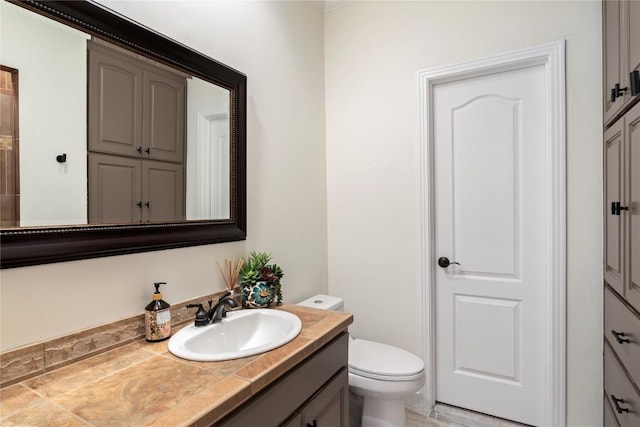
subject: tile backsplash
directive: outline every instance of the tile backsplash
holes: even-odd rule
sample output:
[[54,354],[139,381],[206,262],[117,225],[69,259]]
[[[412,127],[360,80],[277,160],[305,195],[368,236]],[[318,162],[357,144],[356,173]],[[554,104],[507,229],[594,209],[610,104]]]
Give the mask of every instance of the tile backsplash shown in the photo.
[[[0,387],[5,387],[83,359],[143,338],[145,334],[144,313],[108,324],[73,333],[65,336],[7,351],[0,354]],[[200,303],[207,307],[207,300],[215,300],[227,291],[222,291],[217,293],[197,298],[184,302],[172,304],[171,309],[172,327],[173,331],[177,328],[193,320],[195,310],[186,308],[187,304]]]

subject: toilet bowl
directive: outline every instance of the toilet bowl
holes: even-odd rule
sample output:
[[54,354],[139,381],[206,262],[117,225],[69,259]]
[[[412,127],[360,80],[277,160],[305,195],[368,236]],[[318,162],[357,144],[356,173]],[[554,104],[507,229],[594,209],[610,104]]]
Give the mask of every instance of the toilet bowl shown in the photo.
[[[363,399],[362,416],[361,422],[363,427],[399,427],[406,426],[405,400],[420,390],[425,383],[424,363],[419,357],[405,350],[386,344],[350,337],[348,366],[349,370],[349,387],[351,392]],[[299,303],[299,305],[330,310],[343,311],[343,302],[341,298],[325,295],[317,295]]]

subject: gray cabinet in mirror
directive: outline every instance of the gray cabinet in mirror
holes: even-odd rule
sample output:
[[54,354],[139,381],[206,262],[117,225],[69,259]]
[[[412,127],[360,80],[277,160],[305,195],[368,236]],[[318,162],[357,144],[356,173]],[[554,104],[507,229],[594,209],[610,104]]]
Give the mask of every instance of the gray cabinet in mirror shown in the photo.
[[[20,136],[19,189],[17,216],[0,229],[1,268],[5,268],[204,244],[243,240],[246,232],[246,75],[94,3],[85,1],[0,1],[3,45],[0,64],[18,75],[20,114],[16,132]],[[118,163],[142,162],[126,169],[128,173],[146,170],[144,162],[159,163],[163,170],[176,171],[171,179],[136,180],[131,176],[125,194],[141,194],[131,198],[132,207],[119,198],[123,208],[108,219],[93,209],[113,189],[91,183],[93,154],[111,155],[109,174],[114,175]],[[81,82],[74,87],[66,84],[58,94],[28,84],[32,81],[44,81],[43,74],[61,81]],[[22,52],[53,53],[54,61],[68,68],[54,72],[33,54],[26,60],[16,59]],[[56,28],[57,37],[48,37],[50,48],[43,47],[32,28]],[[141,200],[144,190],[157,201],[155,213],[134,211],[151,200]],[[57,111],[61,113],[47,125],[44,119]],[[60,45],[63,39],[70,39],[73,47]],[[105,51],[113,64],[104,66]],[[115,174],[123,186],[128,177]],[[30,60],[36,61],[40,67],[26,67]],[[38,96],[54,103],[36,102]],[[105,85],[115,85],[117,90],[107,90]],[[100,188],[101,193],[93,195],[92,188]],[[120,126],[104,127],[110,121]],[[65,152],[65,161],[56,160]],[[3,144],[0,149],[18,145]],[[110,107],[109,117],[103,116]]]

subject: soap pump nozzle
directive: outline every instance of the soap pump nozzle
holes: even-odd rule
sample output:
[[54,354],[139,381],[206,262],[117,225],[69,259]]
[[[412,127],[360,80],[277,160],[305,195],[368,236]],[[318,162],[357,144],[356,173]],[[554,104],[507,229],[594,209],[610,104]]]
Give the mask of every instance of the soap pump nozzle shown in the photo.
[[160,285],[166,284],[166,282],[155,282],[154,285],[155,287],[155,291],[153,295],[153,299],[156,300],[161,300],[162,298],[162,294],[159,289]]

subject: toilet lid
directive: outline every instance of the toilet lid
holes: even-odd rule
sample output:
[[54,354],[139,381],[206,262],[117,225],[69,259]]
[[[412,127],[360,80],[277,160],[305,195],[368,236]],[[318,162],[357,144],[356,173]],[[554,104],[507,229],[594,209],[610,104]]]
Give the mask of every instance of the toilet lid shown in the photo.
[[409,352],[393,346],[361,339],[355,339],[349,343],[349,369],[352,373],[366,377],[375,379],[392,380],[408,380],[418,378],[423,374],[424,364],[420,358]]

